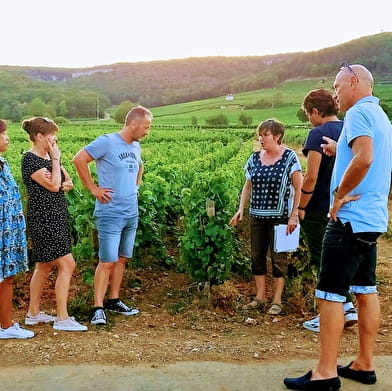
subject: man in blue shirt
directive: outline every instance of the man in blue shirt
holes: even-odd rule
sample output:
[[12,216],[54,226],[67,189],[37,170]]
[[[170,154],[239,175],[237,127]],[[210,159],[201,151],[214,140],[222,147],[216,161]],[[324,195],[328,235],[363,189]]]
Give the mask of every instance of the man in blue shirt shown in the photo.
[[[124,127],[118,132],[101,136],[79,151],[74,157],[73,162],[83,184],[96,198],[94,214],[98,231],[99,247],[99,262],[95,272],[94,285],[94,312],[91,322],[93,324],[106,324],[106,317],[103,303],[110,279],[110,291],[106,309],[125,315],[135,315],[140,311],[129,307],[119,299],[121,285],[126,262],[132,255],[138,221],[138,205],[137,194],[143,171],[139,140],[148,134],[152,119],[152,115],[149,110],[141,106],[136,106],[129,111],[126,117]],[[94,183],[88,166],[94,159],[96,163],[98,180],[98,184]]]
[[[335,79],[334,85],[336,101],[340,112],[346,112],[343,129],[336,147],[336,159],[331,182],[332,194],[330,212],[331,220],[328,224],[323,243],[320,277],[316,292],[320,305],[320,333],[321,351],[319,361],[315,369],[298,378],[287,378],[283,381],[288,388],[299,390],[339,390],[341,384],[338,375],[366,384],[373,384],[377,381],[373,360],[376,337],[380,322],[380,308],[376,284],[376,242],[379,235],[387,229],[388,216],[387,203],[391,180],[392,158],[392,129],[391,122],[378,104],[378,98],[372,96],[373,78],[370,72],[362,65],[349,65],[345,62]],[[349,289],[356,295],[358,307],[359,339],[359,353],[355,360],[346,366],[337,366],[340,339],[344,324],[343,303]],[[326,153],[331,153],[333,143],[328,142],[324,149]]]

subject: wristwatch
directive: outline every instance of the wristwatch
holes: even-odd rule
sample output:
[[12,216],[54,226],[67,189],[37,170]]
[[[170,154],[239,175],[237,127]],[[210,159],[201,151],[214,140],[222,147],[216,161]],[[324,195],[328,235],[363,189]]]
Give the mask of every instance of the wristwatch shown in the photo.
[[340,199],[342,199],[346,196],[340,194],[338,191],[338,185],[333,191],[333,193],[334,197]]

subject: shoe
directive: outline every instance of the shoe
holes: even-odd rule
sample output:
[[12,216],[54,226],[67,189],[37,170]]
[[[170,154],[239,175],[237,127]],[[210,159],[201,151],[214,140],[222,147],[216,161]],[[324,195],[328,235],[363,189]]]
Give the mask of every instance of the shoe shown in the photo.
[[310,331],[318,333],[320,332],[320,319],[319,314],[318,316],[314,318],[304,322],[303,325],[304,328]]
[[56,320],[53,325],[53,329],[57,330],[66,331],[86,331],[88,330],[87,326],[85,326],[76,321],[74,317],[68,317],[67,319],[63,320]]
[[[358,316],[356,311],[355,308],[351,308],[344,313],[344,320],[345,322],[343,327],[348,328],[352,326],[357,323],[358,319]],[[306,321],[303,323],[303,327],[308,330],[311,331],[319,333],[320,331],[320,321],[319,314],[318,316],[310,320]]]
[[341,383],[339,377],[332,378],[319,380],[311,380],[312,372],[313,371],[309,371],[308,373],[303,376],[296,378],[285,378],[284,383],[287,388],[295,390],[314,391],[337,391],[341,388]]
[[343,327],[348,328],[352,326],[358,322],[358,315],[356,309],[353,307],[344,312],[344,319],[345,323]]
[[56,317],[49,315],[44,312],[39,312],[38,314],[33,316],[34,315],[27,314],[25,320],[25,324],[28,325],[35,325],[41,323],[47,323],[54,322],[56,319]]
[[266,312],[270,315],[274,315],[275,316],[281,314],[282,310],[282,306],[280,304],[276,303],[272,303],[272,304],[268,311]]
[[253,298],[252,301],[247,304],[243,305],[242,308],[244,310],[262,310],[265,308],[266,302],[267,301],[263,301],[256,298]]
[[134,309],[129,307],[124,303],[120,300],[117,301],[113,303],[109,303],[104,307],[109,311],[118,313],[124,315],[131,316],[135,315],[139,313],[139,309]]
[[96,325],[105,325],[106,323],[106,316],[105,311],[101,308],[96,308],[94,311],[94,313],[90,323]]
[[338,365],[337,368],[338,375],[352,380],[360,382],[364,384],[368,384],[368,385],[376,383],[377,379],[375,371],[354,370],[350,368],[353,362],[350,362],[346,367]]
[[0,339],[9,339],[14,338],[21,339],[25,339],[34,337],[34,332],[20,327],[18,323],[14,323],[13,325],[6,329],[1,329],[0,327]]

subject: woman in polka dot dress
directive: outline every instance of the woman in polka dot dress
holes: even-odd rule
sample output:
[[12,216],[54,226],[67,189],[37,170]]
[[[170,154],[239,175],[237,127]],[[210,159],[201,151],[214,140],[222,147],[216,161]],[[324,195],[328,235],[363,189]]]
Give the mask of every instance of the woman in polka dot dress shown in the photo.
[[245,205],[250,199],[250,230],[252,271],[254,275],[256,284],[256,295],[249,304],[244,305],[244,309],[263,309],[267,303],[266,293],[267,253],[269,249],[272,265],[272,274],[274,278],[274,290],[272,304],[267,312],[271,315],[279,315],[282,310],[281,298],[287,273],[287,253],[281,252],[276,254],[273,250],[273,234],[274,226],[278,224],[287,224],[287,234],[292,233],[298,224],[298,207],[302,182],[301,167],[295,152],[281,145],[284,132],[284,125],[278,121],[271,119],[260,123],[257,130],[262,150],[252,153],[245,166],[246,180],[242,190],[239,208],[229,223],[234,226],[243,219]]
[[[61,153],[57,143],[57,135],[58,127],[53,121],[42,117],[36,117],[23,121],[22,127],[27,132],[32,143],[32,148],[22,156],[22,176],[27,188],[28,199],[27,210],[27,229],[32,245],[32,260],[36,265],[30,284],[30,303],[25,323],[31,325],[54,322],[53,328],[57,330],[72,331],[86,331],[87,327],[77,322],[74,318],[69,316],[67,310],[67,302],[71,277],[75,267],[75,262],[71,252],[71,238],[67,205],[64,192],[74,189],[72,180],[60,162]],[[49,274],[54,266],[59,270],[55,286],[57,313],[56,318],[40,311],[40,303],[41,295]]]

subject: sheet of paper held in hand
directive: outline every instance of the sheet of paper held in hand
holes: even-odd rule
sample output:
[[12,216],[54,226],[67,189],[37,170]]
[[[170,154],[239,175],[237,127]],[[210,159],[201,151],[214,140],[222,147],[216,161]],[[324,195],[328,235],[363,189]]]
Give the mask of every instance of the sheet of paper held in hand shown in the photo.
[[289,252],[294,251],[298,248],[299,242],[300,225],[297,226],[294,231],[290,234],[286,234],[287,225],[281,224],[274,227],[274,252]]

